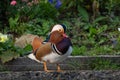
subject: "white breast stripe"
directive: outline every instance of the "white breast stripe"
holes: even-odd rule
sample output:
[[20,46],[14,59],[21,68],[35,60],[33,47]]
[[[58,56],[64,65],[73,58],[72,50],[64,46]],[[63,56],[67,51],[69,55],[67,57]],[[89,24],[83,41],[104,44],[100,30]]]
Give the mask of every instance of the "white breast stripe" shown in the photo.
[[53,52],[58,53],[59,55],[63,55],[62,54],[57,48],[56,45],[51,43],[52,48]]

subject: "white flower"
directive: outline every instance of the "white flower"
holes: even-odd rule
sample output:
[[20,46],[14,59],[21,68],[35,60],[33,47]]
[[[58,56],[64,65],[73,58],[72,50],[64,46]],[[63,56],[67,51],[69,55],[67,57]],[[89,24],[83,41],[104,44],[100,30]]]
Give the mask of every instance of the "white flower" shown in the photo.
[[6,42],[8,40],[8,36],[1,33],[0,34],[0,42]]
[[118,28],[118,31],[120,31],[120,28]]

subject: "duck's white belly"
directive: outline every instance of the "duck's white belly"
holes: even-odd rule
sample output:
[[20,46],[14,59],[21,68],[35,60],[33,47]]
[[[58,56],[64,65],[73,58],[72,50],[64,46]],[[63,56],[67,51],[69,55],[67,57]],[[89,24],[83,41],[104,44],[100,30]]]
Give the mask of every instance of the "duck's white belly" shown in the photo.
[[43,57],[42,56],[42,60],[50,63],[58,63],[66,59],[72,52],[72,47],[70,46],[68,50],[64,55],[60,55],[56,53],[52,52],[49,54]]

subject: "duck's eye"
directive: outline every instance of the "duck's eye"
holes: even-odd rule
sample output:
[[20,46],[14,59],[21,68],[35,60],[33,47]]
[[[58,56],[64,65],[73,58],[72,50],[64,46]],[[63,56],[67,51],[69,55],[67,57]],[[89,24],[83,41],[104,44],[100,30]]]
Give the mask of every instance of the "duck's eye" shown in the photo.
[[62,30],[60,29],[57,31],[62,32]]

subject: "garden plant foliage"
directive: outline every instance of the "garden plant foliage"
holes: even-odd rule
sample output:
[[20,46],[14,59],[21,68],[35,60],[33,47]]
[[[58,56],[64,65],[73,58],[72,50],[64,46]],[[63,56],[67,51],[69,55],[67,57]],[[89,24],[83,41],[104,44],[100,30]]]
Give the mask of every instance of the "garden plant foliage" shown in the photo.
[[[105,0],[107,1],[99,0],[16,0],[16,2],[14,5],[9,1],[11,0],[1,0],[0,3],[0,32],[4,34],[11,34],[13,35],[13,39],[22,35],[25,34],[29,33],[37,35],[46,37],[51,27],[56,24],[59,23],[65,24],[67,27],[67,33],[70,37],[73,43],[73,46],[74,50],[72,55],[98,55],[109,54],[111,55],[116,54],[120,54],[120,46],[119,48],[120,42],[120,31],[119,33],[118,29],[120,26],[120,1],[118,0]],[[9,53],[14,53],[11,51],[14,51],[13,46],[9,46],[9,48],[5,48],[11,43],[6,44],[6,42],[4,43],[0,43],[0,55],[5,54],[3,50],[7,51]],[[16,55],[14,56],[18,56],[22,53],[15,51],[18,55],[14,54]],[[2,61],[5,62],[6,60]],[[2,59],[5,57],[1,58]]]

